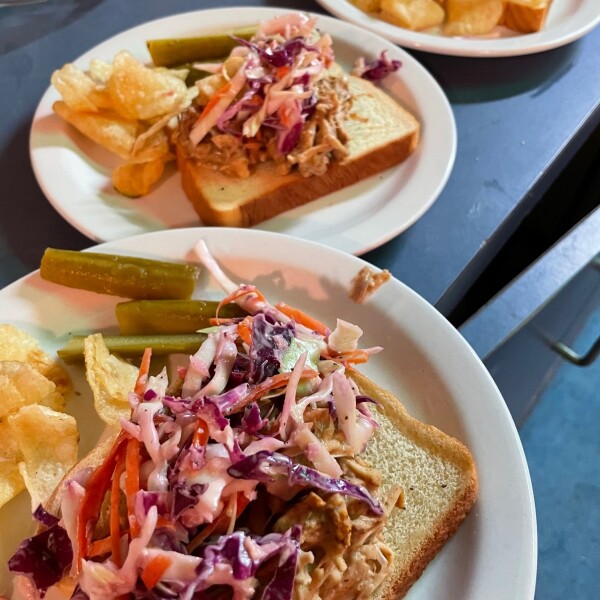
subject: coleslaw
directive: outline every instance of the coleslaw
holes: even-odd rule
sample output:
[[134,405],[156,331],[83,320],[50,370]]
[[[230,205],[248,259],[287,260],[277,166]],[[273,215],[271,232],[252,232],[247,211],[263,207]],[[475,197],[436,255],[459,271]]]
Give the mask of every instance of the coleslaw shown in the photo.
[[254,286],[231,282],[201,242],[196,246],[199,258],[227,294],[220,305],[235,302],[248,313],[246,317],[228,319],[216,318],[199,350],[178,368],[176,380],[169,380],[165,369],[156,376],[149,375],[151,352],[146,350],[135,389],[130,395],[131,413],[99,467],[80,471],[64,484],[60,516],[50,515],[41,506],[34,515],[42,531],[23,542],[9,563],[18,593],[29,598],[42,598],[53,585],[68,589],[67,597],[90,600],[119,598],[188,599],[219,598],[276,600],[334,598],[346,586],[351,598],[368,598],[384,579],[393,558],[380,533],[399,497],[400,489],[380,498],[380,473],[359,457],[378,426],[368,406],[377,400],[363,395],[352,379],[352,369],[382,348],[359,348],[362,329],[339,318],[333,330],[303,312],[285,304],[270,304]]

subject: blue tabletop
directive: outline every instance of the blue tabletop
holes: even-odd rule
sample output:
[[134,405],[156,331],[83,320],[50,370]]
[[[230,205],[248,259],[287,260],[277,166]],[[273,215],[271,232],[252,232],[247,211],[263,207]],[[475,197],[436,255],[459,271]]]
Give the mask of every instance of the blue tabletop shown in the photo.
[[[406,232],[364,257],[368,260],[389,270],[445,313],[449,312],[569,159],[600,121],[600,28],[569,46],[536,55],[499,59],[476,59],[449,57],[415,52],[415,56],[428,68],[447,93],[455,113],[458,131],[458,152],[455,167],[445,190],[429,212]],[[323,12],[317,4],[308,0],[232,0],[173,0],[51,0],[45,3],[0,9],[0,232],[0,288],[37,267],[45,246],[79,249],[93,244],[64,221],[46,201],[33,175],[28,152],[28,137],[32,115],[53,70],[119,31],[161,16],[200,8],[260,4]]]

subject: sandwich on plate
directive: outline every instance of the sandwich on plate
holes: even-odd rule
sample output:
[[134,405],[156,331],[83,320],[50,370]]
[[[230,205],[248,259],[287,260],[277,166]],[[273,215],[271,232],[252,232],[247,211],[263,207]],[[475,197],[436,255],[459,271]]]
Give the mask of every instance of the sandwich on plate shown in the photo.
[[409,416],[400,401],[355,369],[382,348],[360,348],[361,328],[338,318],[333,329],[288,304],[271,304],[254,286],[231,283],[201,242],[198,255],[227,294],[220,304],[236,303],[247,315],[224,319],[217,315],[198,351],[181,363],[169,379],[165,370],[150,376],[151,351],[146,351],[129,397],[130,415],[62,479],[55,491],[33,514],[39,522],[38,534],[22,542],[8,564],[14,577],[15,598],[132,599],[306,600],[402,598],[448,538],[455,532],[476,500],[478,482],[473,456],[459,441]]
[[400,67],[399,61],[389,60],[384,51],[378,60],[367,62],[359,60],[351,74],[345,74],[335,62],[331,37],[316,30],[316,17],[293,13],[262,23],[251,40],[241,39],[224,62],[193,65],[199,69],[213,74],[197,82],[199,92],[191,107],[184,111],[174,136],[183,188],[203,222],[210,225],[249,226],[381,172],[403,161],[416,149],[419,137],[419,122],[374,83]]

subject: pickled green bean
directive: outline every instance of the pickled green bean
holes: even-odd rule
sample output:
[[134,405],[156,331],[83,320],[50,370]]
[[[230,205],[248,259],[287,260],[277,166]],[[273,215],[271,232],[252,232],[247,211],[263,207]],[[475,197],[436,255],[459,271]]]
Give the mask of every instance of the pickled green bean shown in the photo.
[[200,266],[180,264],[141,258],[97,253],[62,250],[47,248],[41,261],[40,272],[43,279],[67,286],[104,294],[108,294],[135,299],[186,299],[191,297],[200,272]]
[[[116,315],[121,333],[125,335],[138,334],[176,334],[191,333],[211,325],[210,319],[216,315],[216,311],[219,303],[215,301],[197,300],[134,300],[127,302],[123,302],[116,305]],[[225,304],[219,312],[219,317],[226,318],[242,317],[248,314],[235,304]]]

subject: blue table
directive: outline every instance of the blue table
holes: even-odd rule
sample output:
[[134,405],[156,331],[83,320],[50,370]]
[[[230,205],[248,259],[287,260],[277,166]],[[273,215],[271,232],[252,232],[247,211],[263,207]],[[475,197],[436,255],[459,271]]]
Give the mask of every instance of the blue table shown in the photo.
[[[502,59],[469,59],[414,53],[444,87],[455,112],[458,130],[458,154],[454,170],[443,194],[427,214],[409,230],[366,256],[369,261],[387,268],[447,315],[525,216],[537,202],[558,173],[600,121],[600,28],[567,47],[537,55]],[[28,135],[32,115],[53,70],[121,30],[164,15],[206,7],[265,4],[271,1],[213,0],[195,1],[133,0],[51,0],[47,3],[0,9],[0,222],[0,287],[35,269],[46,246],[80,249],[92,243],[66,223],[46,201],[33,176],[28,154]],[[278,0],[274,5],[323,12],[315,2],[304,0]]]

